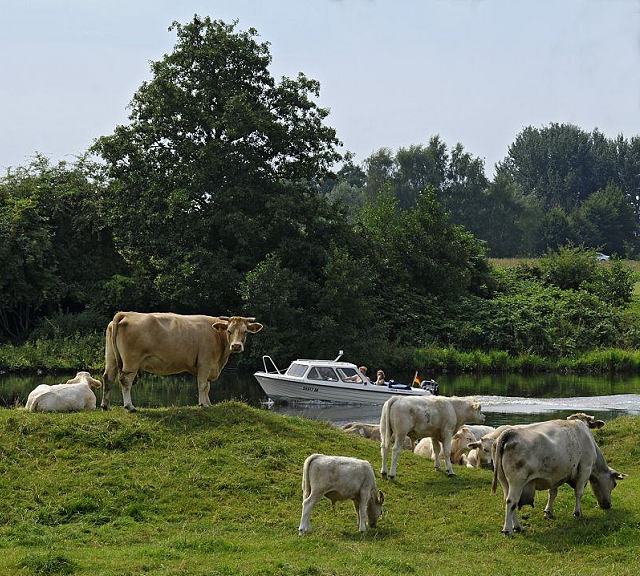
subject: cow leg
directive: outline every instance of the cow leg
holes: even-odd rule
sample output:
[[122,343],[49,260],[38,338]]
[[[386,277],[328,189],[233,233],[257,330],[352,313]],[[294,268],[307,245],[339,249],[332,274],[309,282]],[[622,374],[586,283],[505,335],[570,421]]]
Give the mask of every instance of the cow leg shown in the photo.
[[437,440],[431,437],[433,456],[435,464],[434,465],[436,470],[440,470],[441,447],[441,443]]
[[451,446],[452,438],[450,434],[445,434],[443,440],[442,444],[442,448],[444,455],[446,469],[449,476],[455,475],[455,472],[453,470],[451,460]]
[[112,388],[116,378],[116,371],[107,368],[103,374],[102,398],[101,403],[101,408],[104,410],[108,410],[110,406],[110,401]]
[[380,445],[381,447],[381,456],[382,462],[381,471],[381,475],[386,478],[387,476],[387,464],[388,448],[385,444],[383,440]]
[[312,527],[311,526],[310,519],[311,513],[314,507],[321,497],[321,496],[312,492],[308,497],[303,500],[303,507],[300,525],[299,528],[299,535],[302,535],[311,531]]
[[131,394],[131,388],[135,379],[137,372],[120,372],[120,381],[123,400],[124,406],[129,412],[135,412],[136,410],[132,403]]
[[521,489],[517,490],[510,486],[508,492],[505,504],[505,519],[502,532],[507,535],[511,535],[514,529],[519,532],[522,528],[522,527],[517,517],[517,508],[521,493]]
[[552,487],[549,491],[547,503],[544,509],[544,517],[547,519],[551,519],[554,517],[553,510],[553,505],[558,492],[558,486]]
[[390,472],[389,477],[393,479],[396,475],[399,456],[402,450],[402,445],[406,436],[396,435],[394,443],[392,450],[392,457],[391,468]]
[[203,407],[207,407],[211,406],[209,395],[210,387],[210,381],[216,381],[220,373],[213,370],[208,366],[198,366],[197,377],[199,401],[198,402],[199,406]]
[[578,480],[574,489],[575,495],[575,508],[573,514],[575,518],[579,518],[581,515],[581,500],[586,484],[586,479],[585,482]]
[[358,507],[359,527],[359,531],[362,533],[366,532],[367,527],[366,522],[366,517],[368,505],[368,500],[370,496],[370,491],[368,490],[360,493],[360,497]]

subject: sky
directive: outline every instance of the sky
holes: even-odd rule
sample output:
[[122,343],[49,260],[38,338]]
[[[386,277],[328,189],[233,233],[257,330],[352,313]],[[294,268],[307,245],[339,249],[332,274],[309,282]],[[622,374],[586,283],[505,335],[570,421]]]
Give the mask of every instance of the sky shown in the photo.
[[326,122],[335,128],[346,150],[353,151],[360,162],[377,149],[424,144],[437,133],[451,146],[460,141],[468,151],[484,159],[489,176],[522,128],[569,121],[591,132],[596,127],[610,137],[640,135],[640,0],[206,0],[0,0],[0,170],[27,164],[37,151],[55,160],[70,160],[86,151],[96,137],[112,133],[115,126],[127,122],[129,101],[142,82],[150,77],[149,61],[158,60],[175,45],[175,33],[167,30],[173,20],[187,22],[195,13],[227,21],[238,19],[241,30],[253,26],[271,46],[273,75],[277,78],[303,73],[321,82],[320,104],[332,110]]

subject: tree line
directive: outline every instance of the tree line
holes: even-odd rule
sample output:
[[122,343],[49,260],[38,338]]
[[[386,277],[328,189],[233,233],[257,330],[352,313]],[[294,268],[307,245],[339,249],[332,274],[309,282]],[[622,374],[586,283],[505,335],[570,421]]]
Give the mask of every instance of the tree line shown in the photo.
[[[86,155],[73,162],[53,163],[38,155],[29,165],[10,170],[0,181],[0,342],[62,337],[104,328],[116,309],[255,316],[268,327],[251,346],[248,363],[264,352],[287,359],[294,355],[332,356],[343,347],[354,360],[408,365],[414,348],[429,345],[565,354],[593,347],[635,344],[637,331],[628,316],[632,273],[619,263],[607,268],[596,265],[592,250],[565,246],[569,242],[621,254],[635,254],[640,170],[640,139],[609,140],[596,131],[590,134],[568,124],[526,129],[515,140],[492,181],[487,180],[482,160],[467,153],[460,144],[451,148],[435,135],[427,145],[376,152],[358,166],[350,154],[340,156],[338,135],[326,122],[328,111],[318,106],[319,83],[303,74],[277,81],[270,73],[271,53],[255,30],[197,16],[189,22],[171,26],[177,37],[173,51],[151,65],[152,75],[133,96],[128,123],[98,139]],[[556,250],[538,265],[498,271],[490,266],[486,255],[534,254]]]

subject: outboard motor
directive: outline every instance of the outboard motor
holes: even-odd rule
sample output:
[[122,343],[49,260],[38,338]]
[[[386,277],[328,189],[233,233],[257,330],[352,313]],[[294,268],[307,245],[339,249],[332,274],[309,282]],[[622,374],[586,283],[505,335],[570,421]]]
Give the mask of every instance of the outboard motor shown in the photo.
[[431,379],[432,380],[423,380],[420,385],[421,388],[428,391],[433,395],[435,396],[439,394],[439,386],[437,382],[435,380]]

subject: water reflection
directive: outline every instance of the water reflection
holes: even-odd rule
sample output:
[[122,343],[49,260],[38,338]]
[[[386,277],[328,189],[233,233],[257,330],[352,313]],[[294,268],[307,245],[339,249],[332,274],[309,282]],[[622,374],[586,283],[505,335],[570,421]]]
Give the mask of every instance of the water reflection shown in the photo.
[[[640,414],[640,377],[613,378],[553,375],[546,374],[533,376],[511,375],[485,376],[460,375],[454,376],[445,375],[438,378],[442,395],[476,395],[481,402],[489,424],[524,423],[559,417],[563,418],[576,411],[586,411],[606,420],[624,414]],[[192,376],[185,375],[166,377],[145,374],[140,377],[132,389],[133,403],[139,407],[197,405],[197,384]],[[381,406],[353,406],[306,403],[307,404],[276,405],[269,408],[280,413],[330,421],[338,424],[355,420],[370,422],[379,421]],[[227,368],[219,380],[212,385],[210,395],[212,402],[235,399],[257,406],[263,405],[268,399],[253,377]],[[76,373],[60,374],[26,375],[0,375],[0,405],[6,407],[24,404],[30,391],[40,384],[53,384],[65,381]],[[112,404],[123,404],[118,384],[112,394]]]

